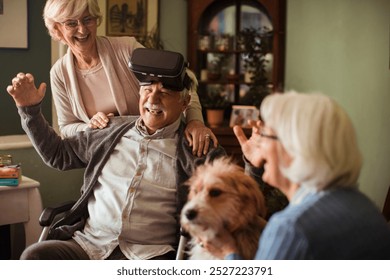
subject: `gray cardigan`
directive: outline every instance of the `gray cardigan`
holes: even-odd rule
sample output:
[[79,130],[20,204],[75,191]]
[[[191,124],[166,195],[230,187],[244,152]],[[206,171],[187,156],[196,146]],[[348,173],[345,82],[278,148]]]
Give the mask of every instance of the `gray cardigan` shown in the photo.
[[[138,116],[133,116],[115,117],[111,119],[107,128],[100,130],[89,130],[77,133],[75,136],[62,139],[50,126],[41,113],[41,107],[40,104],[28,107],[19,107],[18,111],[21,117],[22,126],[32,142],[33,145],[43,160],[49,166],[61,170],[67,170],[79,168],[85,168],[84,178],[84,182],[81,188],[81,196],[66,216],[54,224],[49,232],[48,239],[60,239],[65,240],[71,238],[74,232],[83,228],[88,214],[87,204],[90,196],[101,172],[113,149],[125,133],[132,127],[133,127]],[[226,155],[225,151],[220,145],[216,148],[211,148],[207,156],[197,157],[192,154],[192,150],[184,136],[184,130],[185,126],[182,122],[179,128],[179,139],[177,151],[176,175],[177,185],[177,220],[178,236],[179,238],[180,221],[179,216],[181,209],[186,201],[188,192],[188,188],[184,183],[191,175],[196,166],[203,163],[207,160],[212,160],[218,157]],[[209,147],[213,147],[212,142]]]

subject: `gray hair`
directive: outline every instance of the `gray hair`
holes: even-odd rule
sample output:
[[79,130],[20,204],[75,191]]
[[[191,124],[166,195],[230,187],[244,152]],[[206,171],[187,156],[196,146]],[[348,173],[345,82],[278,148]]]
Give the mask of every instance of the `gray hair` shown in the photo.
[[362,157],[358,147],[355,130],[351,121],[346,112],[333,100],[329,97],[321,94],[303,94],[292,91],[284,94],[274,94],[266,97],[261,106],[261,115],[265,124],[274,130],[281,144],[292,158],[291,166],[285,167],[279,167],[285,176],[294,183],[311,185],[319,189],[324,189],[331,186],[353,186],[357,184],[362,164]]
[[191,81],[191,85],[189,89],[184,88],[184,89],[181,93],[181,99],[183,100],[187,98],[188,96],[192,96],[192,93],[196,93],[197,91],[198,85],[198,81],[194,72],[187,68],[186,67],[186,72]]
[[86,9],[88,9],[91,16],[96,17],[98,26],[101,24],[103,17],[100,10],[97,0],[48,0],[45,5],[43,13],[43,18],[46,26],[50,35],[54,40],[59,41],[61,40],[57,30],[56,23],[64,21],[69,18],[78,18],[83,14]]

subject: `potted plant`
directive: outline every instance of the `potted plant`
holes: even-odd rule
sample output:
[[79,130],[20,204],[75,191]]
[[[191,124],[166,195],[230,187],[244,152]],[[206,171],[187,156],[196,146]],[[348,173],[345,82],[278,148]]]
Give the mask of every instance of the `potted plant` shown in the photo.
[[257,28],[244,28],[239,34],[237,40],[237,48],[243,52],[243,66],[246,71],[247,78],[246,80],[249,84],[249,90],[246,95],[242,98],[241,103],[244,105],[252,105],[259,106],[263,98],[270,93],[268,82],[269,84],[266,71],[266,64],[269,62],[266,58],[266,54],[270,52],[272,48],[272,32],[266,28]]
[[216,127],[222,125],[224,118],[225,110],[231,105],[228,99],[227,93],[223,89],[222,85],[217,85],[215,86],[210,86],[210,89],[206,97],[202,101],[202,105],[206,111],[206,116],[208,124],[212,127]]

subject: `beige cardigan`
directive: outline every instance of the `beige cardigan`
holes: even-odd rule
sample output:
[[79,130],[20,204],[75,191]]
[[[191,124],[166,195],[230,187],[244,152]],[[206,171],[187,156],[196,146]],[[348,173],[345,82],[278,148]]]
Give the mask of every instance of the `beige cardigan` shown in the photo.
[[[114,102],[120,115],[139,115],[139,88],[138,81],[128,67],[128,62],[134,49],[143,46],[136,41],[134,37],[103,37],[97,37],[97,47],[101,63],[109,81],[109,87],[114,98]],[[70,48],[67,53],[54,64],[50,72],[52,94],[58,117],[58,124],[62,135],[66,137],[73,135],[78,131],[85,130],[88,126],[89,118],[84,106],[75,70],[74,58]],[[196,94],[191,96],[191,101],[186,113],[187,122],[195,119],[203,121],[199,99]]]

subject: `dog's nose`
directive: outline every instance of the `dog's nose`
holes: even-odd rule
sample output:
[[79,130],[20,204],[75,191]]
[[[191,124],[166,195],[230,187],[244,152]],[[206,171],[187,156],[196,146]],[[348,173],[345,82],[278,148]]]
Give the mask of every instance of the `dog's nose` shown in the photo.
[[187,210],[185,214],[188,220],[192,220],[196,218],[197,214],[197,211],[193,209],[188,209],[190,210]]

